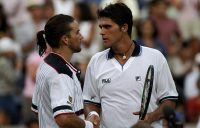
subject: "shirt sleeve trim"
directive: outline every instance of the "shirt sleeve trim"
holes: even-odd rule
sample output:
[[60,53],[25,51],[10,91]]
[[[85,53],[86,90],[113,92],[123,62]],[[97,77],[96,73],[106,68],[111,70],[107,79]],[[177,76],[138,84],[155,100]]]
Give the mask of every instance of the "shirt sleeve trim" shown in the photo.
[[54,113],[60,110],[66,110],[66,109],[68,110],[72,110],[72,107],[67,105],[62,105],[64,106],[59,106],[54,108],[53,110],[53,114]]
[[87,103],[85,104],[89,103],[93,104],[97,106],[101,107],[101,104],[100,103],[92,102],[94,101],[84,100],[84,103]]
[[77,111],[74,113],[78,116],[83,114],[84,113],[84,109],[81,109]]
[[32,103],[31,108],[32,111],[38,113],[38,107]]
[[178,96],[169,96],[165,97],[159,100],[159,103],[161,103],[166,100],[171,100],[175,101],[178,100]]

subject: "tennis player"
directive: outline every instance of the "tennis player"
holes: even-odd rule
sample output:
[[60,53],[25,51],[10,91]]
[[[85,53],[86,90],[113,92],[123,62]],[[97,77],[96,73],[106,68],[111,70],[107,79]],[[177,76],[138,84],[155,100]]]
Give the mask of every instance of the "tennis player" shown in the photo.
[[175,101],[178,96],[176,88],[165,57],[157,50],[150,48],[141,46],[136,42],[131,40],[132,25],[133,23],[131,10],[123,3],[115,3],[107,6],[103,9],[98,10],[99,26],[101,30],[100,33],[102,37],[104,45],[107,49],[94,55],[89,62],[86,73],[83,92],[85,111],[85,115],[90,117],[96,124],[100,119],[100,128],[129,128],[135,124],[140,119],[136,112],[140,111],[142,94],[146,75],[149,65],[154,65],[154,82],[147,115],[143,121],[150,123],[154,128],[162,128],[162,122],[161,118],[163,115],[163,109],[165,105],[175,107]]
[[77,75],[80,72],[69,63],[71,58],[72,54],[81,51],[80,45],[82,38],[79,28],[78,23],[70,16],[61,14],[53,17],[49,20],[45,26],[45,30],[38,32],[37,36],[39,49],[39,55],[41,56],[44,54],[47,47],[46,42],[52,48],[52,52],[48,55],[40,65],[37,71],[36,78],[36,87],[33,95],[32,104],[32,110],[38,114],[39,120],[39,127],[42,128],[93,128],[93,124],[89,121],[84,120],[83,109],[83,104],[82,91]]

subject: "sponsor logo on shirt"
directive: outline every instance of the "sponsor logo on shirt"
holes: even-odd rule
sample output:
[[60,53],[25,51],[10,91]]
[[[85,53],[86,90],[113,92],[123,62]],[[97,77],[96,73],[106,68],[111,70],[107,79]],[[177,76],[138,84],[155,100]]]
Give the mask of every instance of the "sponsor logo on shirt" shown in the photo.
[[90,98],[93,102],[95,100],[95,96],[94,96]]
[[141,81],[141,76],[137,76],[135,77],[136,81]]
[[111,82],[111,78],[106,78],[108,79],[102,79],[102,84],[112,83]]
[[68,96],[68,101],[67,102],[68,104],[72,104],[72,97],[70,96]]

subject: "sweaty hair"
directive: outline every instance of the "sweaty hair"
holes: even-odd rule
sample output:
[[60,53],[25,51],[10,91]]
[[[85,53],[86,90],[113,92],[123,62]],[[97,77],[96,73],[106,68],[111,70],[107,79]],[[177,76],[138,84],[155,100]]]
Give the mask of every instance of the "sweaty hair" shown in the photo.
[[120,26],[120,27],[125,24],[128,24],[128,34],[131,38],[132,29],[133,21],[132,13],[130,9],[123,3],[122,3],[118,2],[120,3],[111,4],[107,6],[103,9],[99,9],[97,12],[98,18],[104,17],[109,18],[114,22]]
[[62,14],[59,14],[54,16],[48,20],[44,28],[44,30],[39,31],[37,34],[37,44],[39,48],[39,55],[42,56],[45,52],[47,48],[46,42],[47,43],[48,43],[51,48],[59,48],[60,46],[60,40],[63,35],[69,35],[71,30],[70,25],[74,20],[74,18],[70,16]]

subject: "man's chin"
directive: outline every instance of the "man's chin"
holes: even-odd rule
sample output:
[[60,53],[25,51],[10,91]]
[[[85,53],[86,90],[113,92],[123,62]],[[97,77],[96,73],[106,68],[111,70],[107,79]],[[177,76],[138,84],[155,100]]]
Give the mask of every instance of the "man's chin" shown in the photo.
[[106,48],[110,48],[111,47],[108,43],[104,43],[104,47]]
[[78,49],[73,52],[75,53],[81,52],[81,49]]

